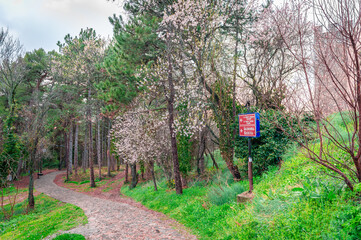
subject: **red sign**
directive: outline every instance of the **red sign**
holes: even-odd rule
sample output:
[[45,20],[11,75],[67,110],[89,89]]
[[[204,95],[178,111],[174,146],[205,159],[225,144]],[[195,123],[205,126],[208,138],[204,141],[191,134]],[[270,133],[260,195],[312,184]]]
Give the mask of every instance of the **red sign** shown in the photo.
[[256,137],[257,133],[256,128],[256,115],[254,114],[246,114],[244,115],[239,115],[239,135],[243,137]]

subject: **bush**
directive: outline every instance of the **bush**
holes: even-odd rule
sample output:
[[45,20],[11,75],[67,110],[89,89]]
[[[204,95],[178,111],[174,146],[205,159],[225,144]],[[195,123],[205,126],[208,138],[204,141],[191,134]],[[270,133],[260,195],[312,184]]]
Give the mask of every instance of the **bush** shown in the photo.
[[[288,124],[294,120],[291,116],[286,120],[280,112],[273,110],[269,110],[261,112],[260,111],[261,119],[260,127],[261,137],[252,139],[252,154],[254,175],[260,175],[269,169],[269,167],[279,164],[282,159],[282,155],[286,152],[286,148],[293,142],[284,132],[284,130],[291,132]],[[242,162],[240,170],[243,176],[247,176],[248,168],[248,139],[237,137],[235,144],[235,157],[241,162]],[[274,124],[274,119],[278,119],[278,123],[282,125],[283,130]],[[293,128],[297,128],[296,122]]]

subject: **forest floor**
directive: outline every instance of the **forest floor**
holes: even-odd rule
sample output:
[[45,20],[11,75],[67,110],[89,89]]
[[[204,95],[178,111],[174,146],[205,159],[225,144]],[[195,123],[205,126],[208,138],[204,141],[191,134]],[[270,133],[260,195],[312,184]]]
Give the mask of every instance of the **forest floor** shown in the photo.
[[[69,184],[64,184],[62,180],[65,173],[54,172],[41,177],[35,184],[37,191],[42,192],[61,201],[73,204],[83,209],[88,218],[88,224],[78,227],[66,232],[69,233],[76,233],[84,235],[88,239],[197,239],[196,237],[189,234],[186,230],[184,226],[160,213],[152,211],[128,198],[124,198],[119,195],[119,189],[122,184],[123,173],[118,174],[115,178],[109,180],[104,184],[96,188],[79,188],[67,186],[68,188],[63,187]],[[50,239],[55,236],[51,236],[47,238]],[[78,192],[83,190],[83,193]],[[117,186],[112,185],[117,184]]]
[[[19,180],[15,181],[14,182],[14,188],[17,189],[13,191],[13,193],[6,196],[2,199],[3,203],[3,205],[9,204],[10,202],[19,203],[23,202],[24,200],[28,198],[28,192],[27,190],[29,186],[29,176],[27,175],[25,176],[21,176]],[[56,169],[46,169],[42,171],[43,175],[44,175],[57,171]],[[34,180],[36,180],[38,176],[36,172],[33,175]],[[37,196],[41,193],[35,191],[33,196]]]

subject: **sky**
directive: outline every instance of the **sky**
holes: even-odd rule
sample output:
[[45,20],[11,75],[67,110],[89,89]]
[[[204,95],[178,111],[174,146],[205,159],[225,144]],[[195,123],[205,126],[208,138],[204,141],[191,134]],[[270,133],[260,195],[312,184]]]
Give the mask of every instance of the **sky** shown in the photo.
[[108,17],[114,14],[118,15],[123,11],[118,1],[114,2],[105,0],[0,0],[0,27],[8,28],[11,34],[20,40],[26,51],[31,51],[35,49],[42,48],[47,51],[58,50],[56,43],[59,41],[63,42],[65,35],[69,33],[70,35],[75,36],[79,34],[81,28],[93,27],[97,33],[107,38],[112,36],[112,25],[108,22]]
[[[58,50],[56,43],[59,41],[63,42],[65,35],[69,33],[72,36],[77,36],[82,28],[92,27],[99,34],[106,38],[112,37],[112,27],[107,18],[114,14],[118,15],[124,12],[120,4],[122,0],[109,1],[105,0],[0,0],[0,27],[8,28],[11,35],[19,39],[21,43],[24,47],[25,51],[31,51],[35,49],[42,48],[47,51]],[[275,0],[275,3],[283,2],[285,0]]]

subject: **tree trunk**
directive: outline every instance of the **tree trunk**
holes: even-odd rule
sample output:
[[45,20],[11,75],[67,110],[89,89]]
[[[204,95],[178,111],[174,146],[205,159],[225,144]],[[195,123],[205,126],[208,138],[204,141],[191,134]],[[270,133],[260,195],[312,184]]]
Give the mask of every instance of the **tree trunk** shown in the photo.
[[149,164],[150,166],[152,178],[154,185],[154,190],[157,191],[158,189],[157,190],[157,186],[154,170],[154,162],[152,161],[151,160]]
[[[59,162],[58,169],[60,172],[62,165],[62,149],[63,149],[60,145],[59,150]],[[60,144],[61,146],[61,142],[60,140]]]
[[34,209],[35,205],[35,201],[33,193],[34,187],[34,181],[33,176],[34,170],[34,166],[36,154],[38,141],[38,137],[35,137],[34,144],[30,152],[29,171],[29,179],[28,198],[29,209]]
[[146,180],[144,178],[144,172],[145,166],[144,165],[144,161],[140,161],[140,165],[141,175],[142,180]]
[[111,124],[110,118],[109,120],[108,128],[107,141],[107,176],[110,177],[111,175],[111,161],[110,163],[111,159],[109,158],[111,158],[110,147],[111,143],[110,138],[110,133],[109,135]]
[[[28,197],[28,201],[29,207],[30,209],[34,209],[35,203],[35,201],[33,193],[34,186],[33,173],[34,172],[33,167],[34,162],[33,157],[35,156],[30,156],[29,171],[29,180]],[[35,154],[30,154],[33,155]]]
[[205,168],[205,161],[204,157],[205,149],[206,146],[205,145],[206,141],[205,136],[206,133],[204,128],[200,133],[199,136],[199,148],[197,162],[197,169],[198,175],[200,175],[204,172]]
[[66,172],[66,181],[69,181],[69,170],[68,163],[69,149],[68,151],[69,147],[69,137],[68,135],[64,133],[65,139],[65,143],[64,141],[65,147],[65,152],[64,161]]
[[88,135],[88,126],[86,122],[85,126],[86,124],[85,128],[84,141],[83,158],[82,166],[83,170],[83,173],[87,172],[86,171],[88,159],[88,139],[87,141]]
[[79,131],[79,127],[78,123],[76,123],[75,130],[75,135],[74,152],[74,171],[76,176],[77,176],[78,166],[78,139]]
[[233,159],[233,152],[231,151],[221,151],[221,154],[224,159],[226,163],[227,167],[230,171],[235,180],[240,180],[241,178],[241,176],[238,167],[234,164]]
[[16,179],[19,179],[20,175],[22,171],[23,160],[24,159],[20,158],[17,168],[16,175]]
[[68,170],[71,175],[72,173],[72,163],[73,151],[72,153],[73,149],[73,124],[72,121],[70,126],[69,133],[69,137],[68,142],[69,140],[68,157]]
[[[234,52],[234,60],[233,79],[232,99],[232,111],[233,117],[232,122],[235,121],[236,121],[236,78],[237,74],[238,56],[238,48],[239,24],[239,16],[235,16],[237,17],[236,24],[236,40]],[[233,144],[235,141],[236,136],[237,132],[237,128],[235,127],[233,128],[232,139]],[[234,148],[232,148],[232,159],[234,156]],[[237,3],[238,5],[238,0]]]
[[64,142],[65,148],[64,163],[66,169],[68,172],[68,168],[67,165],[68,167],[67,161],[68,163],[69,150],[68,152],[69,146],[69,140],[68,140],[69,138],[68,133],[67,135],[64,131]]
[[129,165],[130,164],[126,163],[125,170],[125,183],[128,183],[129,182],[128,175],[128,169]]
[[101,180],[101,164],[102,166],[101,161],[101,138],[100,140],[101,136],[100,125],[100,120],[98,116],[97,117],[97,156],[98,160],[99,176],[99,180]]
[[120,169],[120,164],[121,160],[119,156],[117,159],[117,169],[118,173]]
[[[232,135],[233,133],[231,129],[231,125],[229,122],[224,125],[220,127],[219,142],[219,147],[221,154],[221,155],[226,163],[226,164],[232,175],[235,180],[240,180],[241,176],[237,166],[235,165],[233,160],[234,154],[233,138]],[[222,113],[222,114],[226,115],[227,111]],[[226,119],[226,116],[223,117]]]
[[106,134],[105,125],[105,121],[103,121],[102,128],[102,137],[101,135],[102,139],[101,137],[102,154],[101,158],[102,162],[106,159]]
[[213,166],[217,167],[215,168],[218,169],[219,169],[218,165],[213,155],[207,147],[208,154],[210,155],[210,156],[213,162]]
[[93,132],[91,118],[91,107],[89,103],[90,102],[91,94],[91,89],[90,84],[89,82],[88,99],[87,103],[89,104],[88,107],[88,118],[89,144],[89,159],[90,177],[90,187],[96,187],[95,182],[94,176],[93,157]]
[[131,189],[135,188],[138,182],[138,174],[136,168],[136,163],[132,163],[134,164],[130,164],[131,168],[132,181],[130,186],[130,190]]
[[116,166],[117,164],[116,159],[114,154],[111,155],[112,159],[112,171],[115,171],[116,170]]
[[[175,92],[172,73],[173,70],[171,54],[171,50],[169,46],[168,47],[168,74],[169,94],[167,107],[168,109],[168,124],[170,133],[171,143],[172,152],[173,164],[174,177],[175,183],[176,193],[178,194],[182,194],[182,186],[180,173],[177,146],[176,136],[174,128],[174,100]],[[167,41],[169,45],[170,42],[170,38],[171,37],[167,36]]]

